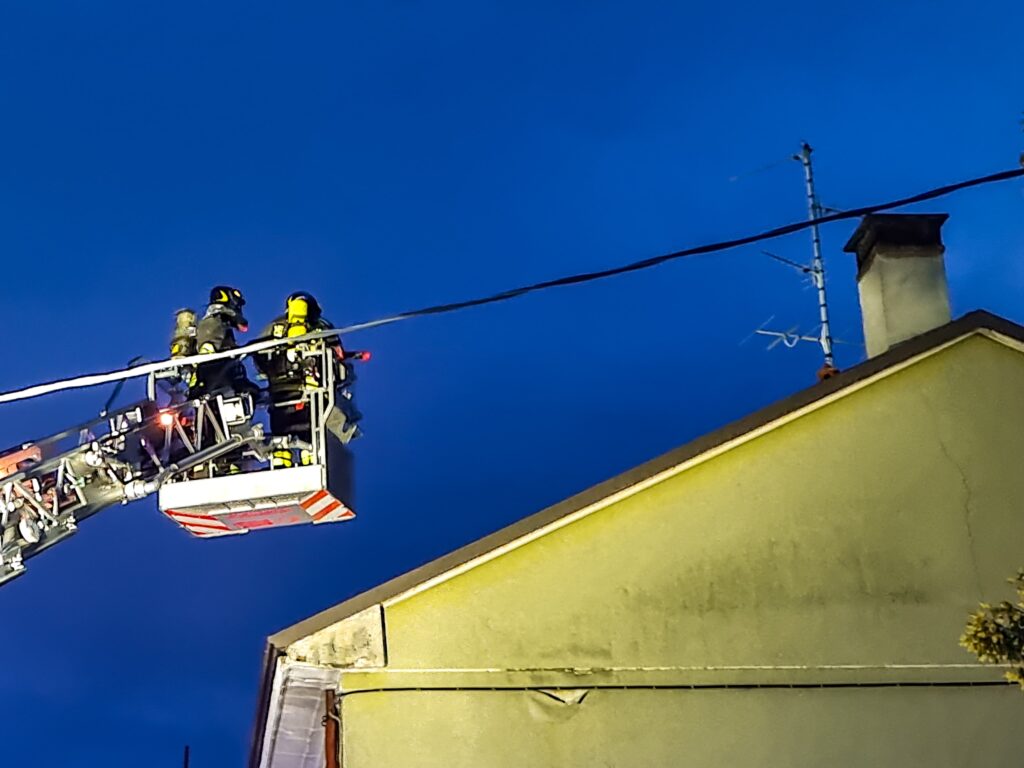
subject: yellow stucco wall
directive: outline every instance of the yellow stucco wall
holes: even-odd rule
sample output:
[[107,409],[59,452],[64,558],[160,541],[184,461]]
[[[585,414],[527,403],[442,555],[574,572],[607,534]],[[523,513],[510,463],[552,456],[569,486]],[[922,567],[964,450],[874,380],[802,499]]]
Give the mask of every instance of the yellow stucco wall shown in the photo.
[[[633,496],[407,599],[385,605],[387,669],[342,675],[346,767],[487,765],[972,765],[953,759],[964,739],[995,734],[997,747],[978,747],[987,761],[1017,755],[998,746],[998,729],[1020,727],[1024,696],[1009,688],[826,688],[796,692],[723,690],[591,691],[567,718],[548,722],[535,716],[537,692],[484,692],[484,688],[595,685],[832,684],[996,680],[994,672],[966,667],[974,660],[956,644],[967,613],[980,600],[1008,596],[1005,580],[1024,560],[1024,355],[987,338],[974,337]],[[394,687],[482,689],[348,694],[343,691]],[[804,759],[792,756],[806,737],[816,745]],[[771,760],[736,760],[741,755],[772,755]],[[680,763],[680,753],[707,757]]]
[[987,768],[1019,765],[1018,736],[1024,710],[1024,695],[1011,687],[984,690],[961,688],[661,691],[657,690],[594,691],[579,705],[567,707],[534,692],[402,692],[353,695],[343,703],[342,720],[359,725],[346,733],[343,758],[346,768],[627,768],[938,768]]
[[495,668],[787,664],[862,664],[968,661],[956,644],[966,612],[982,597],[1003,594],[1006,579],[1024,560],[1024,356],[978,336],[600,512],[386,609],[389,667]]

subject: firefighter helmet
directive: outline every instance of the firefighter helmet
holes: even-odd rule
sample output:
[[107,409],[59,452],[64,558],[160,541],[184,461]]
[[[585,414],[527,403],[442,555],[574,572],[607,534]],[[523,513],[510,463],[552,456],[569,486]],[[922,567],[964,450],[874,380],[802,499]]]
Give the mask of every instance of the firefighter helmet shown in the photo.
[[215,286],[210,293],[210,304],[222,304],[240,311],[246,302],[240,290],[227,286]]
[[310,293],[303,291],[291,293],[286,300],[286,311],[291,322],[300,321],[305,321],[314,323],[320,319],[321,315],[321,309],[316,299]]
[[234,320],[233,324],[236,329],[243,332],[248,331],[248,322],[241,311],[246,302],[241,291],[229,286],[215,286],[210,293],[210,306],[217,305],[227,307]]

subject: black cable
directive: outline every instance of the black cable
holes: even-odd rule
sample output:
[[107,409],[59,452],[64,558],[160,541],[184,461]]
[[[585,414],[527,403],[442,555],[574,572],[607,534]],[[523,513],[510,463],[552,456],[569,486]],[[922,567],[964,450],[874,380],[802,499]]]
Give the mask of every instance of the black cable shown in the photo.
[[300,337],[253,342],[243,347],[201,357],[197,356],[159,362],[128,369],[47,382],[21,389],[0,393],[0,403],[25,399],[68,389],[99,385],[127,378],[131,378],[178,366],[252,354],[281,345],[295,344],[382,326],[416,317],[445,313],[507,300],[530,293],[556,287],[579,284],[653,267],[672,260],[726,250],[794,233],[811,227],[866,215],[938,198],[963,189],[1024,176],[1024,167],[1000,172],[940,187],[893,201],[839,212],[782,226],[757,234],[695,247],[645,259],[621,266],[544,281],[479,298],[431,306],[345,327],[314,331]]
[[[115,386],[111,394],[99,414],[101,418],[105,418],[109,412],[117,398],[120,394],[125,384],[125,380],[120,380]],[[143,356],[137,356],[130,359],[125,367],[130,368],[148,362]]]
[[818,225],[822,225],[884,211],[934,199],[968,188],[1024,176],[1024,167],[1000,172],[944,186],[897,200],[834,213],[811,220],[807,220],[778,227],[758,234],[712,243],[644,259],[616,267],[557,278],[503,291],[486,297],[436,305],[399,314],[394,319],[404,319],[412,317],[445,313],[507,300],[530,293],[551,288],[579,284],[650,268],[673,260],[726,250],[794,233]]

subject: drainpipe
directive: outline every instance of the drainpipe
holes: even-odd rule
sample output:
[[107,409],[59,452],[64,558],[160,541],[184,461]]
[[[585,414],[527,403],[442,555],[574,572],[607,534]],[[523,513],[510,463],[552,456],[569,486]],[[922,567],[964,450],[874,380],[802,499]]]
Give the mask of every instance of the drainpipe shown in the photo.
[[335,690],[329,689],[324,692],[325,696],[325,715],[323,719],[324,731],[324,744],[325,768],[341,768],[340,759],[340,726],[341,722],[338,713],[337,698]]

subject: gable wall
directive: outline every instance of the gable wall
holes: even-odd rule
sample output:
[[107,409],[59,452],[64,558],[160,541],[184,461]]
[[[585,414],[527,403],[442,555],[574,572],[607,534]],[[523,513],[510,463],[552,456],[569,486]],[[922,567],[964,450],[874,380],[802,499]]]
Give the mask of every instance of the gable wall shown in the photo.
[[1024,561],[1024,397],[1024,356],[997,343],[977,336],[621,502],[427,590],[385,606],[388,669],[526,669],[830,665],[961,664],[972,660],[956,645],[966,613],[981,599],[999,599],[1005,592],[1005,578]]

